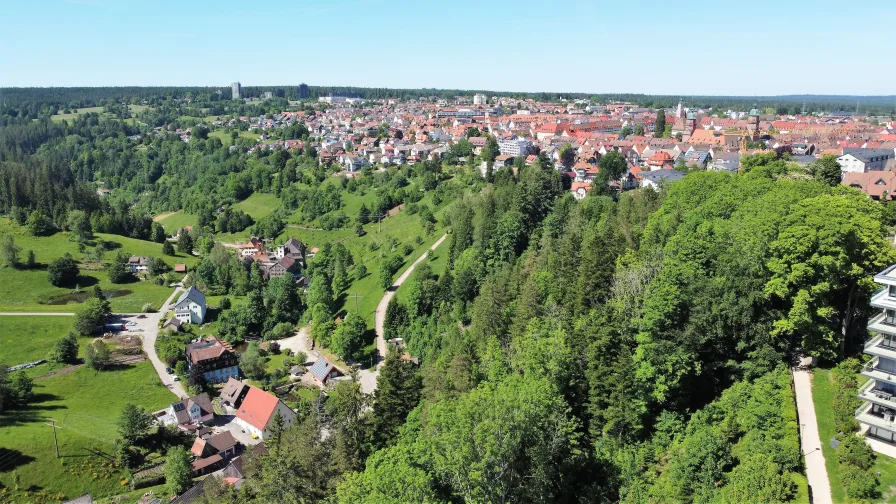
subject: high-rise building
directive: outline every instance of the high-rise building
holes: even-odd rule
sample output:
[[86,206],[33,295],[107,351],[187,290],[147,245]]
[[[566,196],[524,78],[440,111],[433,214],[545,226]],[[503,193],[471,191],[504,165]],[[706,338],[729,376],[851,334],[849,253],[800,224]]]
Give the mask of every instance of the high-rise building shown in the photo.
[[479,93],[475,94],[474,95],[473,100],[473,104],[476,105],[483,105],[487,103],[487,96],[483,94]]
[[865,402],[856,412],[856,420],[862,425],[862,429],[868,437],[882,440],[891,443],[896,442],[896,264],[874,276],[874,282],[883,285],[882,289],[872,295],[870,304],[881,311],[869,320],[868,330],[875,335],[864,347],[864,352],[874,357],[865,364],[861,372],[862,376],[870,380],[858,390],[858,398]]
[[301,83],[299,86],[298,91],[298,95],[299,99],[305,99],[309,98],[310,94],[309,86],[305,83]]
[[240,82],[235,82],[233,83],[232,84],[232,99],[240,99],[241,97],[241,86]]

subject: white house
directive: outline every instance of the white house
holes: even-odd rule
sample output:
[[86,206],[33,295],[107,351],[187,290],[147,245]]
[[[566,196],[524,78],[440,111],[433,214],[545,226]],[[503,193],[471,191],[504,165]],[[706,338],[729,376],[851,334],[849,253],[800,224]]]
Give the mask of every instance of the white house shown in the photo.
[[236,411],[235,422],[255,438],[266,439],[269,435],[269,430],[277,414],[282,418],[284,428],[291,427],[295,417],[295,413],[276,397],[256,387],[247,385],[248,391]]
[[131,273],[136,274],[142,273],[146,273],[151,262],[153,258],[144,256],[130,256],[128,260],[127,265]]
[[214,418],[214,413],[211,401],[207,393],[202,394],[172,403],[167,412],[168,423],[176,424],[180,427],[186,429],[201,423],[211,422]]
[[199,324],[203,323],[206,312],[206,302],[204,294],[192,286],[180,296],[174,307],[176,318],[183,323],[194,323]]
[[889,160],[894,158],[894,150],[888,149],[843,148],[843,154],[836,159],[843,173],[854,172],[862,173],[870,171],[880,171],[884,170],[886,165]]

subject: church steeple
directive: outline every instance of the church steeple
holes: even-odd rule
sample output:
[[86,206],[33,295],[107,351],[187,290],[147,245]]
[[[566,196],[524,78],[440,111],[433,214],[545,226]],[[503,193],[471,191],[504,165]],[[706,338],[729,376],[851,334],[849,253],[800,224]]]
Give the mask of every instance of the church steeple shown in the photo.
[[685,119],[685,114],[682,102],[680,100],[677,107],[676,114],[676,118],[680,120]]

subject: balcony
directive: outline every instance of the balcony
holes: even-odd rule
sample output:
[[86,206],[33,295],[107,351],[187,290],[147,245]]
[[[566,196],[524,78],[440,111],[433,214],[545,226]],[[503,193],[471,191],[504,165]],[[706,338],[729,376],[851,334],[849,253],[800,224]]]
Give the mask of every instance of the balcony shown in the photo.
[[870,320],[867,329],[876,333],[881,333],[893,335],[896,335],[896,325],[889,324],[885,322],[885,313],[881,313]]
[[861,400],[896,410],[896,393],[889,392],[881,389],[875,388],[877,384],[876,380],[870,380],[858,390],[858,396]]
[[870,304],[875,308],[896,310],[896,297],[891,297],[889,294],[889,286],[887,286],[873,294]]
[[891,382],[896,384],[896,372],[889,371],[884,369],[879,366],[880,357],[875,357],[864,365],[861,371],[861,375],[867,378],[884,382]]
[[872,412],[872,403],[865,403],[855,411],[855,419],[860,423],[876,427],[885,429],[889,431],[896,432],[896,422],[893,420],[896,419],[896,410],[892,410],[886,415],[880,412]]
[[896,360],[896,340],[888,340],[882,335],[877,335],[866,343],[864,347],[864,352],[873,355],[893,360]]

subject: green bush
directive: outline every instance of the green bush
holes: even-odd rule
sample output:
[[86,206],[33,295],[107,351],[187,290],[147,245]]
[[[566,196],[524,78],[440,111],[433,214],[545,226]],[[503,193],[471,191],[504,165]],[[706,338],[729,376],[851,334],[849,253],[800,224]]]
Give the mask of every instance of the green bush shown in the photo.
[[841,480],[844,486],[847,496],[851,499],[863,500],[866,499],[870,500],[876,497],[877,479],[869,472],[857,467],[849,465],[841,465]]
[[837,449],[837,458],[840,465],[848,464],[863,470],[868,470],[873,466],[874,460],[874,455],[870,446],[860,437],[854,434],[846,434]]

